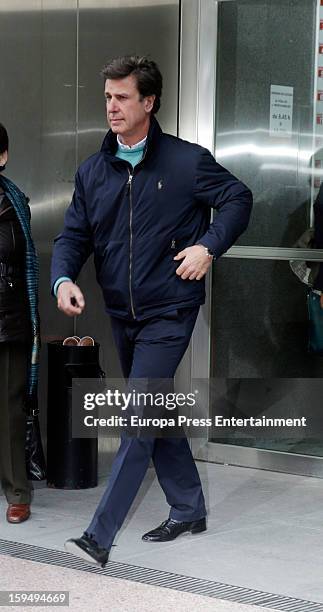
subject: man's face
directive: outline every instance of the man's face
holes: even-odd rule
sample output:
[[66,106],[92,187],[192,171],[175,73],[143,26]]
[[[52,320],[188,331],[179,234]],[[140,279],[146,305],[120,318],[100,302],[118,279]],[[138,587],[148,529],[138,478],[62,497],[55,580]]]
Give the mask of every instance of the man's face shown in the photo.
[[132,75],[119,79],[107,79],[105,83],[105,93],[107,114],[107,118],[113,132],[124,138],[128,138],[135,137],[138,133],[139,137],[149,123],[149,116],[153,106],[155,96],[148,96],[141,99],[137,86],[136,78]]
[[0,167],[6,165],[8,160],[8,151],[6,151],[0,154]]

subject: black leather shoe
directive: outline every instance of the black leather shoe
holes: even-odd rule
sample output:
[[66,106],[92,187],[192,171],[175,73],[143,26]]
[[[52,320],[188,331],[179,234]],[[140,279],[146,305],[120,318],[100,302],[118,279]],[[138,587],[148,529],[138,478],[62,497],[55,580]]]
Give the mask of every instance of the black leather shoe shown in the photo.
[[159,527],[147,533],[142,536],[142,540],[146,541],[157,542],[162,542],[169,541],[175,539],[179,535],[186,532],[190,532],[193,534],[200,533],[206,530],[206,521],[205,517],[196,521],[184,522],[176,521],[173,519],[168,519],[162,523]]
[[72,539],[67,540],[64,546],[66,551],[88,562],[94,563],[104,568],[108,560],[109,555],[109,551],[105,548],[101,548],[96,542],[85,534],[83,534],[80,538]]

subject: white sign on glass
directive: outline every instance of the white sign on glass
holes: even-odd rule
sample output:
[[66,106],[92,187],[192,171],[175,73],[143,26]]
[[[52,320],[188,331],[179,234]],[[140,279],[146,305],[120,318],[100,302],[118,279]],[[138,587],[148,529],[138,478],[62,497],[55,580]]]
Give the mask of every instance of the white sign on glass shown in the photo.
[[270,94],[270,135],[278,137],[291,137],[292,133],[293,107],[293,87],[278,85],[271,85]]

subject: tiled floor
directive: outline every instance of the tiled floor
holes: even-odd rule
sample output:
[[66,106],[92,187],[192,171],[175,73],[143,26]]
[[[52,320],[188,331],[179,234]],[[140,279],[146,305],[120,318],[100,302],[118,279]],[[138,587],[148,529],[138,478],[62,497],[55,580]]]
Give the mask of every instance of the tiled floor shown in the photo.
[[[323,528],[323,480],[317,479],[199,462],[198,467],[203,482],[209,510],[208,531],[197,536],[183,535],[174,542],[159,544],[141,542],[141,534],[148,529],[156,526],[167,517],[168,508],[152,468],[150,468],[133,508],[116,540],[111,556],[113,560],[221,582],[314,601],[323,602]],[[55,549],[62,549],[66,537],[77,536],[86,528],[104,488],[104,481],[98,488],[79,491],[67,491],[48,489],[43,484],[35,490],[32,519],[22,525],[8,525],[4,519],[6,505],[4,498],[0,497],[0,539],[34,544]]]

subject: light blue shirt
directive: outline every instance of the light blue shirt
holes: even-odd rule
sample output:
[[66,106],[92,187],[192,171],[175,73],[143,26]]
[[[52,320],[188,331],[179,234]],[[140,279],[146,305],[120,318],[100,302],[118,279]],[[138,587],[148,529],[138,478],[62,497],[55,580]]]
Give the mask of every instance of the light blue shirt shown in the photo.
[[117,157],[126,161],[132,165],[133,169],[142,159],[146,142],[146,137],[142,140],[131,147],[125,144],[120,141],[119,135],[117,135],[118,147],[116,154]]

